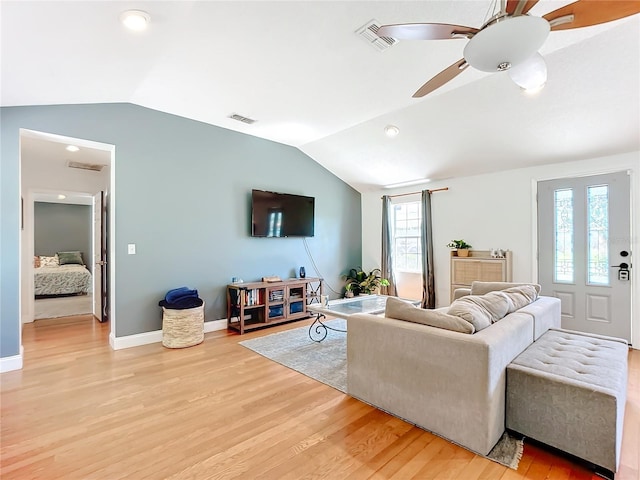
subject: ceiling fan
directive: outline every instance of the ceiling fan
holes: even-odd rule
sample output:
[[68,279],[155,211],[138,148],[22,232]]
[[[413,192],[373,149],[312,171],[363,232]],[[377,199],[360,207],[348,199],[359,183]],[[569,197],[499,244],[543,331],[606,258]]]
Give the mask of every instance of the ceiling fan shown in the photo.
[[428,81],[414,93],[413,98],[422,97],[432,92],[457,76],[469,66],[488,72],[508,71],[513,81],[524,89],[541,88],[546,80],[546,65],[541,55],[537,52],[545,41],[550,31],[578,28],[614,21],[640,12],[640,0],[579,0],[551,12],[541,17],[531,16],[526,14],[539,0],[500,0],[500,11],[479,28],[441,23],[416,23],[384,25],[376,32],[378,36],[409,40],[434,40],[464,38],[469,40],[464,49],[463,58],[442,71]]

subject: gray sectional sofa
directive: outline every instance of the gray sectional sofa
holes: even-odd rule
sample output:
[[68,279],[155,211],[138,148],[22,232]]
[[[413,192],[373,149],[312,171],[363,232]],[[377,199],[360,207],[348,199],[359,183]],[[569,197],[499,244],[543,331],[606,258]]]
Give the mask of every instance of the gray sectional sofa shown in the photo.
[[[505,430],[505,406],[506,366],[551,327],[560,328],[560,301],[556,298],[540,296],[531,303],[518,309],[474,333],[465,333],[449,314],[456,302],[451,306],[430,311],[429,315],[436,320],[427,320],[425,325],[418,317],[422,312],[409,311],[395,317],[405,317],[409,320],[364,314],[352,315],[349,319],[347,342],[347,392],[357,398],[483,455],[487,455],[498,441]],[[475,282],[470,293],[507,289],[516,285],[504,283],[490,284]],[[482,298],[475,295],[467,300],[476,300]],[[446,327],[450,319],[452,327]],[[389,300],[386,315],[389,315]]]

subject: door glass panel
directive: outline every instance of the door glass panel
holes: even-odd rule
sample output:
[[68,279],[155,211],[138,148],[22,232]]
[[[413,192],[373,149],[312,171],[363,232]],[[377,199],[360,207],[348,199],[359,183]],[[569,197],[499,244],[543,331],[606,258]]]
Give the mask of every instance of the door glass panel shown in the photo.
[[554,191],[554,203],[555,217],[554,228],[555,232],[554,265],[554,281],[558,283],[574,283],[574,271],[573,232],[574,228],[573,209],[573,189],[562,189]]
[[609,285],[609,251],[608,247],[609,233],[609,216],[608,212],[609,196],[609,190],[608,185],[601,185],[587,187],[587,207],[588,255],[588,284],[595,285]]

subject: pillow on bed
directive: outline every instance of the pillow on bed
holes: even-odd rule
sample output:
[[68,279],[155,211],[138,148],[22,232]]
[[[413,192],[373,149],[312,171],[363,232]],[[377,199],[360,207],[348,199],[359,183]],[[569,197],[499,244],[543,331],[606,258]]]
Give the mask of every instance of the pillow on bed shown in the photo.
[[40,256],[40,266],[43,267],[52,267],[59,266],[59,261],[57,256]]
[[60,265],[73,264],[84,265],[80,251],[69,251],[67,252],[57,252],[58,259]]

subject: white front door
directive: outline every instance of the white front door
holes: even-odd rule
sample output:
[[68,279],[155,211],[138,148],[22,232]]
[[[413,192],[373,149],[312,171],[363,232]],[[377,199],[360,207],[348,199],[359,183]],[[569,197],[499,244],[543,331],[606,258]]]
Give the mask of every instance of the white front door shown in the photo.
[[626,171],[610,174],[560,179],[538,182],[538,271],[542,294],[561,298],[562,328],[618,337],[631,341],[631,250],[630,177]]

